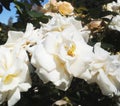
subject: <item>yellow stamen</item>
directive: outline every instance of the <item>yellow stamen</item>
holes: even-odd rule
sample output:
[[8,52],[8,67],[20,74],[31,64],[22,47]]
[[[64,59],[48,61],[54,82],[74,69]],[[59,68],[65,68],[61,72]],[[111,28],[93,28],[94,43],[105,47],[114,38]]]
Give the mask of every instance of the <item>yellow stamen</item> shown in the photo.
[[16,74],[10,74],[7,76],[6,77],[3,82],[5,83],[3,84],[10,84],[8,83],[12,82],[13,78],[14,78],[18,75]]
[[68,55],[73,57],[74,56],[75,56],[76,45],[74,44],[72,44],[72,45],[67,52]]

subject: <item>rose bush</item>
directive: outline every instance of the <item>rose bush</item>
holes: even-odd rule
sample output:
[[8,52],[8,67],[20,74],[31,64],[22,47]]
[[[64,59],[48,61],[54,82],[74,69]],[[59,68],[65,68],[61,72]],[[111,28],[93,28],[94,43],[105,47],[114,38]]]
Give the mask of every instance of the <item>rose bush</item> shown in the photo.
[[[46,24],[40,22],[41,28],[34,28],[32,24],[28,22],[25,32],[19,31],[8,31],[8,40],[4,45],[0,45],[0,104],[8,100],[8,106],[11,106],[17,103],[18,100],[20,100],[20,92],[26,92],[31,86],[31,82],[30,73],[32,72],[37,74],[40,79],[45,83],[52,82],[58,89],[66,91],[71,85],[73,78],[83,79],[85,81],[90,84],[93,83],[97,83],[99,86],[103,94],[109,96],[115,96],[113,95],[120,96],[120,77],[119,73],[120,69],[120,55],[116,54],[114,55],[102,48],[101,49],[100,43],[97,43],[93,46],[88,45],[90,38],[91,34],[89,29],[88,29],[87,25],[83,26],[81,20],[75,20],[76,16],[71,16],[74,9],[70,3],[60,1],[58,2],[54,0],[50,0],[50,1],[44,8],[46,11],[45,15],[49,15],[52,17]],[[119,15],[115,16],[107,27],[119,31],[119,22],[117,22],[119,19]],[[33,67],[35,68],[30,68],[29,66]],[[50,11],[47,10],[50,9]]]

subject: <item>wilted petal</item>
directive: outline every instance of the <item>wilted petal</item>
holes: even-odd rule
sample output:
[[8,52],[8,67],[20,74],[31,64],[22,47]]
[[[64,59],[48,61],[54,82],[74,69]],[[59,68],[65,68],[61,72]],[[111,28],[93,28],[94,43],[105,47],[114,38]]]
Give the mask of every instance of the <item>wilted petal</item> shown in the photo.
[[2,93],[4,92],[0,92],[0,104],[2,104],[5,100],[6,102],[6,100],[7,95],[8,97],[7,92]]

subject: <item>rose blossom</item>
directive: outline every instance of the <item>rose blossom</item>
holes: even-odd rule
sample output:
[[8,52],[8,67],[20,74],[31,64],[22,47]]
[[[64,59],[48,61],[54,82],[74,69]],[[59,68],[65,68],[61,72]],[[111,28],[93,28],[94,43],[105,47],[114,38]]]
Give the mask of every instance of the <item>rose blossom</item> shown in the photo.
[[8,48],[12,51],[15,52],[15,53],[17,56],[18,57],[24,61],[28,63],[29,60],[28,55],[26,51],[32,46],[34,45],[39,41],[41,41],[43,36],[42,37],[42,33],[41,29],[35,29],[31,23],[28,23],[26,28],[25,32],[19,31],[9,31],[8,33],[8,37],[7,41],[3,46]]
[[90,32],[87,27],[83,27],[81,23],[82,22],[75,19],[75,18],[71,16],[72,17],[68,17],[62,16],[59,14],[53,14],[52,19],[51,18],[47,24],[45,24],[41,23],[41,28],[44,36],[46,36],[47,32],[52,32],[56,31],[61,32],[68,28],[68,29],[72,29],[70,30],[71,32],[73,28],[73,31],[75,29],[79,31],[80,34],[81,32],[80,36],[82,36],[86,42],[87,42],[89,38]]
[[[74,26],[66,28],[65,29],[60,31],[54,30],[56,31],[50,31],[46,33],[46,37],[40,42],[32,48],[30,52],[31,52],[32,55],[31,62],[36,68],[36,72],[43,81],[43,82],[47,83],[46,82],[50,81],[55,84],[57,88],[64,90],[65,90],[69,87],[73,76],[85,79],[89,79],[91,76],[88,71],[86,71],[89,61],[91,61],[92,55],[92,47],[86,44],[86,43],[81,35],[81,34]],[[48,27],[50,27],[49,25]]]
[[120,95],[120,74],[119,76],[120,70],[120,65],[118,57],[115,55],[116,56],[111,56],[109,52],[106,51],[100,47],[100,43],[97,43],[94,48],[94,52],[95,54],[93,60],[90,65],[89,68],[89,70],[92,76],[92,77],[93,78],[88,81],[89,83],[94,82],[96,82],[99,86],[101,90],[104,95],[111,95],[115,94],[116,95]]
[[65,15],[71,15],[72,14],[74,9],[72,5],[68,2],[64,1],[64,2],[59,1],[57,5],[58,5],[58,10],[60,14]]
[[8,106],[12,106],[20,100],[20,92],[26,92],[31,86],[31,82],[30,78],[27,64],[20,59],[16,57],[16,53],[15,55],[14,53],[10,51],[11,50],[2,46],[0,46],[0,103],[1,105],[4,101],[8,101]]
[[26,28],[25,32],[19,31],[9,31],[8,34],[8,39],[4,46],[9,48],[14,49],[14,47],[19,46],[26,49],[27,48],[33,45],[42,39],[43,35],[42,34],[41,29],[35,29],[31,23],[28,23]]
[[41,11],[48,12],[56,12],[57,13],[58,12],[62,15],[72,15],[72,14],[74,10],[73,6],[68,2],[64,1],[63,2],[61,1],[57,2],[56,0],[51,0],[46,4],[44,6],[42,10],[41,8]]

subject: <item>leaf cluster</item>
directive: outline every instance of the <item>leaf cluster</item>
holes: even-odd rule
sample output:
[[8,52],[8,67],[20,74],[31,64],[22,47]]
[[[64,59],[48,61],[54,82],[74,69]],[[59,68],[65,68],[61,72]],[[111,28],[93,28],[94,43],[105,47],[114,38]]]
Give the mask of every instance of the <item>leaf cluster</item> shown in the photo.
[[33,26],[39,27],[39,25],[40,27],[39,22],[44,22],[44,23],[48,22],[48,20],[50,17],[45,16],[41,11],[37,10],[32,10],[33,6],[37,6],[35,7],[40,9],[41,8],[42,8],[41,2],[45,1],[43,0],[27,0],[29,1],[25,0],[22,0],[22,2],[20,1],[14,1],[15,5],[17,9],[18,18],[18,22],[16,23],[14,23],[14,27],[18,28],[25,29],[25,27],[27,23],[31,23],[35,25]]

